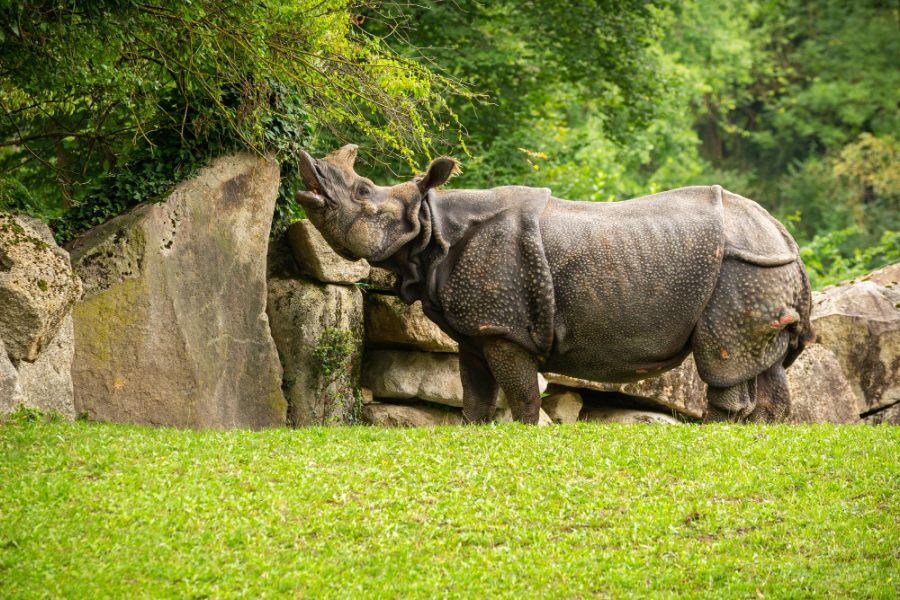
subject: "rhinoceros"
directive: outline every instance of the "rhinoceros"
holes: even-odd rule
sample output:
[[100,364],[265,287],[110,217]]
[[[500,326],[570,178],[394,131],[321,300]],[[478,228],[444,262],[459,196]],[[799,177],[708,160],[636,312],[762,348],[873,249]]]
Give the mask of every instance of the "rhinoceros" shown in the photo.
[[700,378],[708,384],[706,420],[776,421],[789,415],[790,401],[785,370],[815,337],[809,321],[812,292],[796,243],[784,227],[757,203],[716,186],[686,187],[621,202],[595,203],[556,199],[548,188],[506,186],[489,189],[437,189],[459,170],[456,160],[444,156],[433,160],[424,173],[398,186],[380,186],[354,172],[357,146],[349,144],[318,160],[302,151],[298,168],[307,189],[296,194],[310,220],[338,254],[392,270],[398,277],[398,293],[406,304],[421,300],[425,314],[459,344],[464,420],[478,424],[492,420],[500,385],[517,421],[538,422],[541,401],[537,373],[541,370],[602,382],[628,382],[654,376],[679,365],[692,351]]

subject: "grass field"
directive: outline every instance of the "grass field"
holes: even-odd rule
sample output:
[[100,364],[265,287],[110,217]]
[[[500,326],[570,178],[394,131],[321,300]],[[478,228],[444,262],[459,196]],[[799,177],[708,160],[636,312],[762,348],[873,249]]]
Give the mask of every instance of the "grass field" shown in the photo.
[[364,428],[203,432],[96,424],[29,421],[22,417],[0,427],[0,598],[202,597],[634,597],[638,596],[779,597],[897,597],[900,580],[900,428],[816,426],[616,426],[592,424],[531,428],[517,425],[406,430]]

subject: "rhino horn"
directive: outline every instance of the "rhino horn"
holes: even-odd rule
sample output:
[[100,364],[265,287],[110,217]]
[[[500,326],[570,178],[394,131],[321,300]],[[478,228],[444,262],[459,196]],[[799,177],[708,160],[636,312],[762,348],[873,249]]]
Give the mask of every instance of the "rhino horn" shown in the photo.
[[329,154],[323,159],[336,165],[347,169],[352,170],[358,153],[358,146],[354,144],[347,144]]

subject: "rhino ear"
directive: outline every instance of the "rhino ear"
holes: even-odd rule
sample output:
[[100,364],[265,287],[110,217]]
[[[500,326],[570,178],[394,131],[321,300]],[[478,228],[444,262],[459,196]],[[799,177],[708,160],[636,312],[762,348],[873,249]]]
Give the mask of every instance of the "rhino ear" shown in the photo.
[[421,193],[425,193],[430,189],[437,187],[446,183],[453,176],[461,172],[458,163],[455,159],[448,157],[438,157],[432,161],[425,173],[416,178],[415,181]]
[[324,159],[335,164],[340,164],[352,169],[358,153],[358,146],[354,144],[347,144],[327,155]]

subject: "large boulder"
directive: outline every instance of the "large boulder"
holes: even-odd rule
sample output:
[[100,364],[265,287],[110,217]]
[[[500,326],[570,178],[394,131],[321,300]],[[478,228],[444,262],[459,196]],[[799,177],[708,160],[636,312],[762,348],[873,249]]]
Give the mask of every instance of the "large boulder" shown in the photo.
[[850,424],[859,422],[855,397],[835,355],[821,344],[814,344],[805,350],[788,370],[788,384],[791,396],[791,412],[787,420],[792,423],[827,423]]
[[81,282],[71,267],[69,254],[57,246],[48,227],[40,221],[26,216],[0,213],[0,344],[0,413],[9,411],[20,405],[59,413],[71,420],[75,416],[72,382],[70,372],[73,350],[73,329],[70,309],[82,293]]
[[608,392],[616,392],[641,399],[646,402],[674,410],[689,417],[702,418],[706,408],[706,385],[699,377],[692,356],[689,357],[679,366],[658,376],[630,383],[609,383],[584,380],[553,373],[544,373],[550,383],[572,388],[580,388]]
[[361,291],[355,287],[316,283],[297,277],[274,277],[269,280],[268,299],[268,311],[271,329],[284,369],[284,392],[288,402],[290,422],[293,426],[353,423],[358,416],[359,374],[363,343],[363,301]]
[[424,314],[420,301],[409,306],[396,296],[380,294],[370,294],[366,296],[365,309],[366,337],[369,344],[373,346],[391,347],[395,346],[435,352],[458,352],[458,345]]
[[896,263],[881,268],[871,272],[861,278],[861,280],[872,282],[887,288],[892,288],[900,286],[900,263]]
[[362,377],[362,384],[371,390],[376,398],[412,399],[417,398],[454,407],[462,407],[463,392],[459,372],[459,360],[457,355],[450,354],[403,351],[380,350],[367,352]]
[[404,404],[374,403],[363,406],[363,417],[365,421],[373,425],[392,427],[420,427],[463,424],[462,411],[421,404]]
[[85,298],[73,311],[76,343],[73,371],[76,410],[93,419],[192,427],[261,427],[285,424],[287,406],[281,390],[281,368],[266,316],[266,248],[279,182],[279,166],[274,160],[243,154],[217,159],[193,178],[178,185],[164,202],[142,205],[84,234],[71,248],[73,265],[84,282]]
[[[851,282],[828,288],[814,295],[812,319],[818,342],[833,352],[850,384],[856,400],[856,412],[861,415],[900,401],[900,289],[882,286],[872,280]],[[876,275],[876,279],[883,280],[881,276]]]
[[359,389],[360,397],[362,404],[370,404],[374,402],[374,393],[369,388],[361,387]]
[[[463,407],[463,391],[460,376],[458,355],[446,353],[431,353],[414,351],[374,350],[366,352],[361,381],[362,385],[371,390],[375,398],[408,400],[413,398],[454,407]],[[497,410],[508,408],[508,403],[501,388],[497,398]],[[542,393],[547,388],[547,382],[540,374],[538,380],[539,389]]]
[[57,413],[70,420],[75,418],[73,387],[70,372],[74,350],[73,327],[72,317],[67,315],[55,337],[47,344],[34,362],[20,361],[16,365],[8,358],[2,340],[0,340],[0,414],[6,414],[21,406]]
[[287,238],[297,263],[302,272],[322,282],[339,283],[355,283],[368,277],[370,270],[369,264],[364,260],[351,261],[343,258],[332,249],[309,220],[304,219],[294,223],[287,229]]
[[64,319],[77,299],[81,296],[81,284],[71,267],[68,253],[57,246],[49,229],[41,221],[22,215],[0,213],[0,315],[0,338],[4,341],[9,358],[14,362],[36,360],[41,351],[57,334]]

